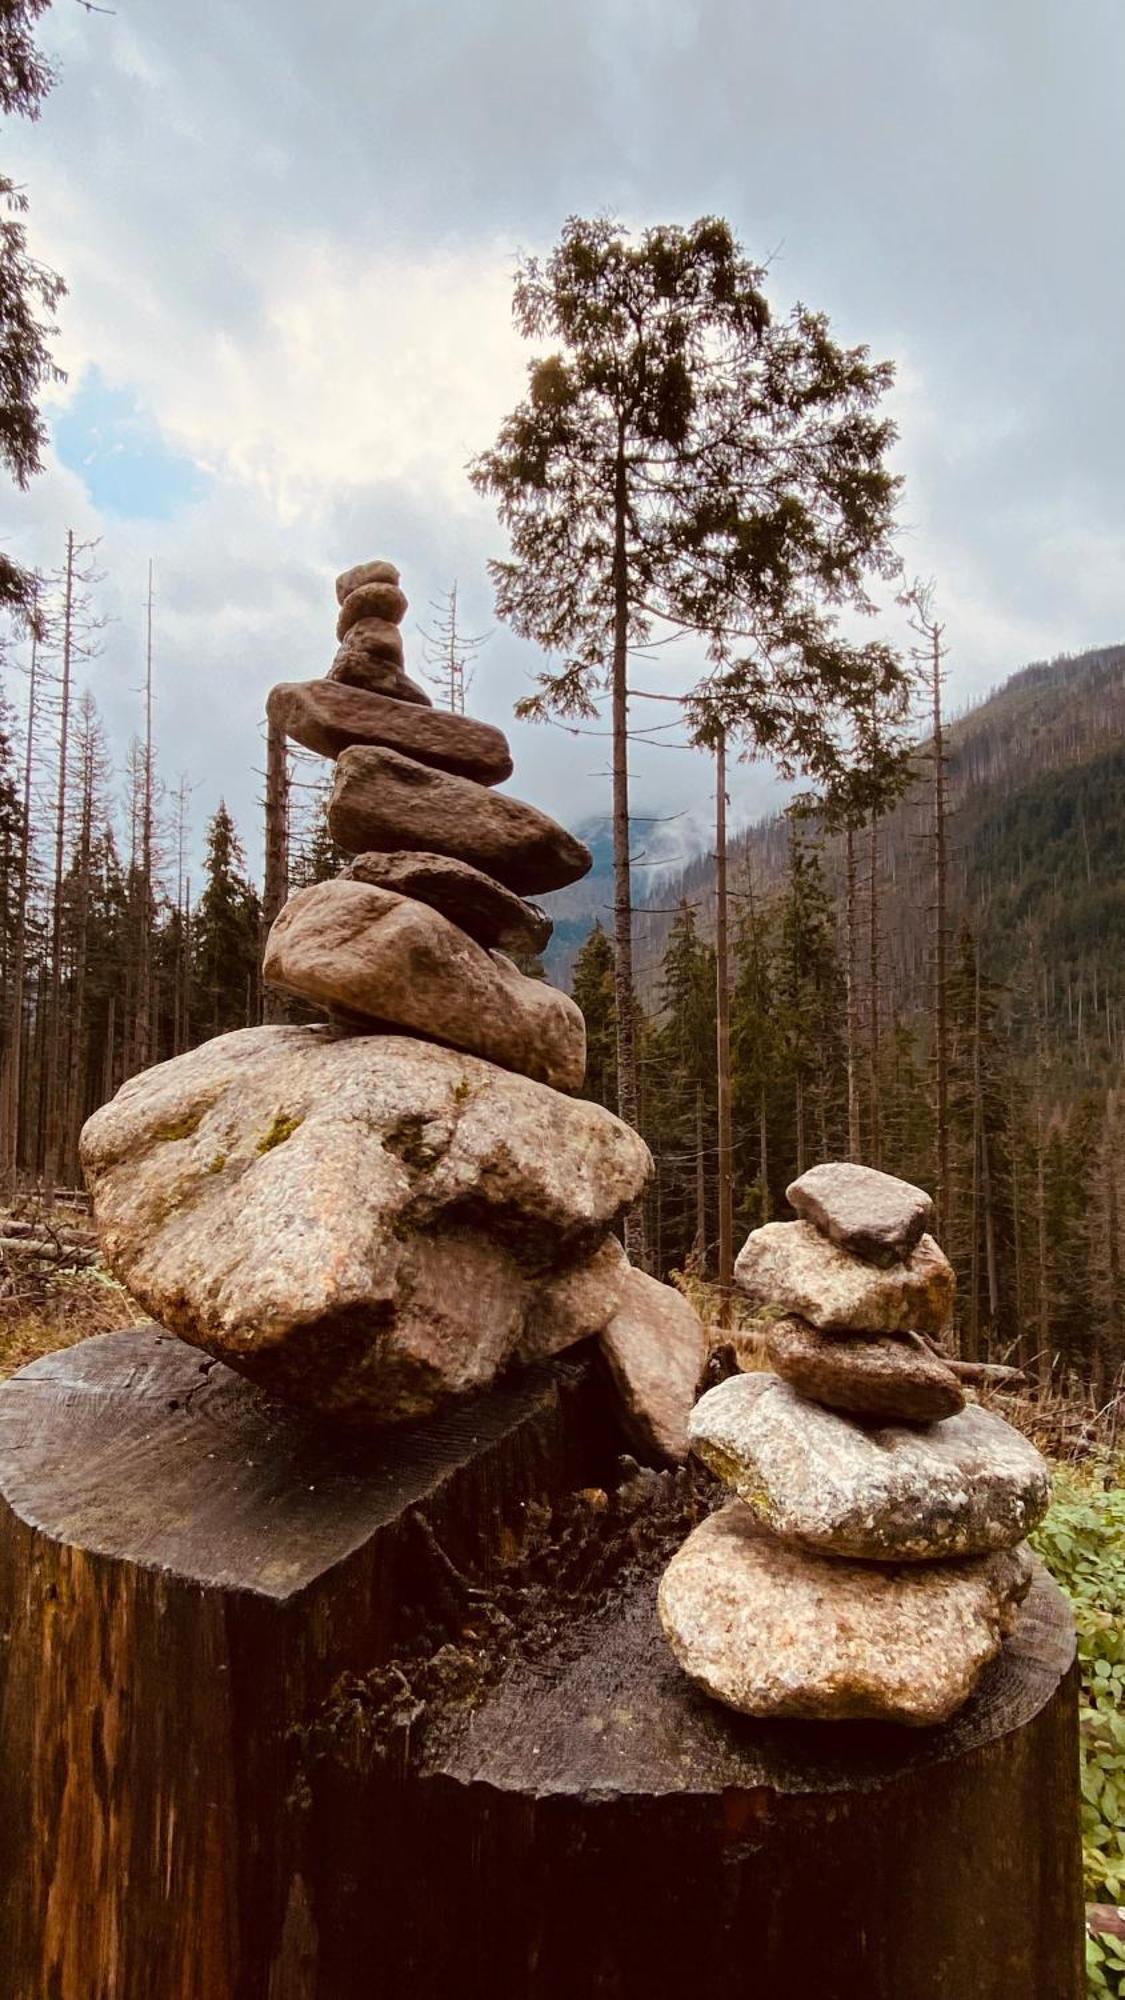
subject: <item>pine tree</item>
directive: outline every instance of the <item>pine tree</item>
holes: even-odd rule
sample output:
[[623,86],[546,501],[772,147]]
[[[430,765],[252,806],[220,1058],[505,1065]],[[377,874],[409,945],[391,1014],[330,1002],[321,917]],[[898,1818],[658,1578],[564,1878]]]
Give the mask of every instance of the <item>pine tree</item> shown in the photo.
[[199,1035],[216,1035],[252,1023],[258,1015],[260,898],[246,874],[244,854],[225,801],[221,801],[208,827],[203,891],[196,906],[193,939],[193,968],[196,996],[193,1013]]
[[582,1013],[586,1024],[587,1058],[584,1092],[585,1096],[611,1110],[616,1104],[616,1032],[613,947],[600,923],[596,922],[576,957],[572,980],[572,996]]

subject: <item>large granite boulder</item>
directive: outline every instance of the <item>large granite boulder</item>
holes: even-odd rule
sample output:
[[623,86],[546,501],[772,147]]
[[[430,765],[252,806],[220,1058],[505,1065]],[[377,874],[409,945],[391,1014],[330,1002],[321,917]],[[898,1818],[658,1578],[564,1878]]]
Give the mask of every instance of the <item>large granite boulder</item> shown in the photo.
[[342,876],[301,890],[288,901],[269,932],[263,964],[266,982],[320,1006],[445,1043],[566,1091],[580,1090],[585,1074],[585,1025],[581,1011],[569,997],[545,982],[523,976],[505,957],[488,952],[430,906]]
[[441,854],[421,852],[374,852],[357,855],[343,871],[344,878],[360,881],[430,905],[483,946],[510,952],[541,953],[552,936],[553,922],[539,907],[528,903],[476,868]]
[[134,1077],[86,1124],[81,1153],[107,1263],[143,1307],[165,1326],[276,1392],[319,1412],[385,1423],[422,1416],[449,1398],[485,1386],[507,1365],[551,1353],[612,1318],[625,1270],[608,1232],[647,1181],[652,1162],[640,1137],[607,1112],[476,1059],[398,1035],[335,1040],[319,1027],[266,1027],[233,1032]]
[[772,1369],[802,1395],[827,1406],[885,1421],[935,1422],[955,1414],[965,1406],[966,1396],[957,1378],[917,1335],[827,1335],[800,1319],[767,1319],[759,1323]]
[[688,1454],[688,1422],[707,1353],[707,1336],[700,1317],[682,1293],[639,1270],[628,1269],[617,1310],[601,1332],[601,1346],[618,1391],[624,1424],[641,1456],[646,1460],[683,1461]]
[[815,1165],[787,1187],[787,1199],[800,1217],[812,1222],[840,1248],[884,1266],[907,1259],[926,1231],[933,1226],[935,1215],[932,1198],[919,1187],[876,1170],[849,1161]]
[[266,704],[269,719],[295,741],[318,754],[334,759],[354,744],[383,745],[435,768],[453,772],[487,785],[500,783],[512,774],[512,761],[507,741],[499,729],[449,711],[423,707],[328,679],[280,684],[272,688]]
[[710,1695],[742,1712],[759,1717],[889,1720],[916,1726],[942,1724],[968,1699],[982,1668],[999,1650],[1035,1574],[1033,1559],[1025,1546],[978,1558],[895,1567],[826,1559],[786,1545],[763,1530],[749,1507],[736,1501],[703,1521],[673,1558],[660,1584],[659,1609],[663,1629],[683,1670]]
[[826,1332],[890,1332],[906,1330],[939,1335],[951,1315],[955,1285],[953,1269],[932,1237],[925,1234],[907,1259],[882,1269],[837,1247],[809,1221],[768,1223],[751,1233],[735,1263],[735,1280],[755,1308],[802,1318]]
[[1050,1496],[1048,1466],[1031,1443],[993,1412],[975,1404],[942,1422],[921,1428],[896,1425],[870,1426],[804,1399],[774,1374],[734,1375],[706,1393],[693,1410],[688,1432],[693,1451],[782,1539],[832,1555],[878,1562],[911,1562],[983,1554],[1015,1545],[1027,1536],[1046,1512]]
[[376,849],[436,850],[471,864],[522,896],[564,887],[586,874],[593,863],[589,848],[545,814],[509,795],[487,790],[468,780],[432,770],[387,748],[353,747],[339,757],[328,816],[334,840],[349,855]]

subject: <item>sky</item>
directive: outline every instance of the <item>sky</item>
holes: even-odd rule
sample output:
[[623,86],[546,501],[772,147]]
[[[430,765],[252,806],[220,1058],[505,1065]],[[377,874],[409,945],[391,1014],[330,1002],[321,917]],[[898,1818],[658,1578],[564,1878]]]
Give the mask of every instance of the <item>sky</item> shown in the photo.
[[[469,706],[510,731],[517,771],[509,788],[577,826],[608,813],[607,741],[511,720],[541,661],[494,619],[486,561],[506,551],[491,501],[473,494],[464,468],[519,398],[530,353],[510,324],[511,282],[519,255],[548,251],[569,214],[613,213],[634,227],[725,214],[751,258],[769,262],[768,295],[781,313],[799,299],[828,313],[837,337],[895,361],[903,557],[908,573],[934,577],[948,638],[950,705],[961,709],[1023,663],[1125,638],[1125,398],[1121,393],[1125,290],[1125,3],[1110,0],[565,0],[117,0],[112,13],[55,0],[40,34],[61,75],[37,125],[7,121],[2,168],[28,189],[32,250],[68,279],[55,353],[68,378],[50,394],[47,469],[26,493],[0,491],[0,541],[18,561],[56,568],[68,528],[98,542],[101,655],[84,670],[118,749],[140,725],[147,565],[153,560],[157,759],[169,788],[187,773],[197,827],[225,795],[259,867],[263,700],[273,681],[325,673],[334,652],[335,572],[376,556],[396,561],[411,605],[404,628],[408,669],[422,669],[434,603],[456,578],[466,629],[487,635]],[[665,735],[632,751],[639,851],[672,859],[705,841],[709,766]],[[750,766],[732,777],[734,823],[759,814],[776,795],[767,771]],[[690,685],[700,661],[688,645],[637,669],[668,689]],[[878,629],[894,643],[908,636],[892,611]],[[637,724],[669,719],[651,703]]]

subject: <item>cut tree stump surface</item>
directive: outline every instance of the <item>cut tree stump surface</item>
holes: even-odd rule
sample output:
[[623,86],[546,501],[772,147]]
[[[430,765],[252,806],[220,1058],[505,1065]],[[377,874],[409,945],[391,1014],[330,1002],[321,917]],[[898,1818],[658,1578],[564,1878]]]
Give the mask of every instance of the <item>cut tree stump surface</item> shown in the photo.
[[613,1401],[589,1348],[524,1374],[422,1426],[372,1438],[319,1429],[160,1329],[130,1329],[39,1360],[0,1388],[0,1947],[3,2000],[660,2000],[697,1992],[755,2000],[1081,2000],[1083,1911],[1077,1829],[1077,1709],[1072,1622],[1062,1596],[1041,1572],[1014,1634],[964,1712],[945,1729],[751,1722],[705,1699],[677,1670],[655,1619],[655,1584],[684,1510],[703,1504],[689,1474],[633,1474],[620,1493]]

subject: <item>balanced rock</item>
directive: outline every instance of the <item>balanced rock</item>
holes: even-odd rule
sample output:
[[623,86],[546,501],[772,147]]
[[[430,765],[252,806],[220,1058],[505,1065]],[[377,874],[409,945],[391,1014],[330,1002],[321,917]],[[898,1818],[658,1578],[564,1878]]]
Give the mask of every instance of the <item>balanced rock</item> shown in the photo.
[[799,1216],[813,1223],[842,1249],[883,1266],[906,1259],[935,1220],[931,1196],[916,1186],[879,1171],[850,1162],[819,1164],[803,1174],[787,1188],[787,1199]]
[[881,1269],[837,1247],[810,1222],[771,1222],[752,1232],[735,1262],[735,1280],[756,1309],[775,1309],[779,1315],[801,1317],[826,1332],[841,1331],[940,1333],[952,1310],[955,1282],[952,1268],[932,1237],[925,1234],[906,1260]]
[[335,586],[338,605],[342,606],[345,599],[354,591],[367,583],[387,583],[397,585],[401,580],[400,572],[396,565],[383,559],[356,565],[337,576]]
[[585,1075],[585,1024],[579,1007],[558,989],[520,974],[510,962],[485,950],[429,906],[353,879],[338,878],[302,889],[283,907],[268,936],[262,972],[268,983],[322,1006],[451,1045],[566,1091],[578,1091]]
[[384,581],[363,583],[348,593],[341,604],[336,625],[337,638],[343,640],[348,631],[359,621],[372,618],[400,624],[408,608],[408,602],[399,585]]
[[1032,1445],[995,1413],[973,1404],[943,1422],[922,1428],[886,1425],[875,1429],[803,1398],[774,1374],[733,1375],[706,1393],[692,1412],[688,1433],[693,1450],[781,1539],[832,1555],[879,1562],[925,1562],[1010,1548],[1026,1537],[1046,1512],[1050,1497],[1048,1467]]
[[624,1421],[642,1458],[681,1462],[688,1453],[688,1421],[707,1352],[707,1336],[699,1316],[682,1293],[631,1267],[626,1275],[620,1303],[601,1333],[601,1346],[618,1390]]
[[761,1322],[767,1354],[776,1373],[803,1396],[830,1407],[890,1421],[934,1422],[955,1414],[964,1407],[966,1398],[957,1378],[914,1334],[873,1335],[826,1335],[799,1318],[788,1318]]
[[590,1333],[612,1316],[620,1292],[621,1261],[601,1254],[610,1230],[648,1178],[652,1162],[640,1137],[603,1109],[458,1053],[392,1034],[335,1042],[319,1027],[264,1027],[233,1032],[132,1078],[84,1128],[81,1153],[107,1262],[145,1310],[173,1331],[307,1409],[390,1422],[424,1415],[450,1397],[485,1386],[505,1366],[568,1344],[577,1322]]
[[359,621],[350,628],[339,647],[337,659],[341,660],[351,655],[360,655],[366,658],[383,660],[401,669],[404,661],[404,645],[401,631],[397,625],[388,620],[371,617]]
[[267,699],[267,714],[296,743],[331,759],[356,743],[391,747],[430,766],[462,775],[490,786],[511,776],[512,758],[501,730],[450,711],[412,707],[399,700],[328,679],[276,685]]
[[539,954],[549,942],[554,927],[547,915],[471,865],[437,853],[401,852],[369,852],[356,856],[343,871],[344,878],[356,880],[429,904],[483,946]]
[[588,848],[548,816],[509,795],[484,790],[468,780],[433,770],[390,749],[353,747],[339,757],[328,814],[332,836],[344,851],[354,855],[372,849],[436,850],[471,864],[521,895],[561,888],[582,877],[593,864]]
[[674,1556],[660,1584],[659,1609],[663,1629],[683,1670],[710,1695],[742,1712],[759,1717],[890,1720],[911,1725],[939,1725],[967,1700],[984,1665],[997,1653],[1035,1574],[1033,1559],[1025,1546],[979,1558],[897,1567],[825,1559],[785,1545],[762,1530],[750,1508],[735,1501],[703,1521]]
[[390,661],[340,649],[326,678],[333,684],[338,683],[429,709],[433,704],[429,694]]

